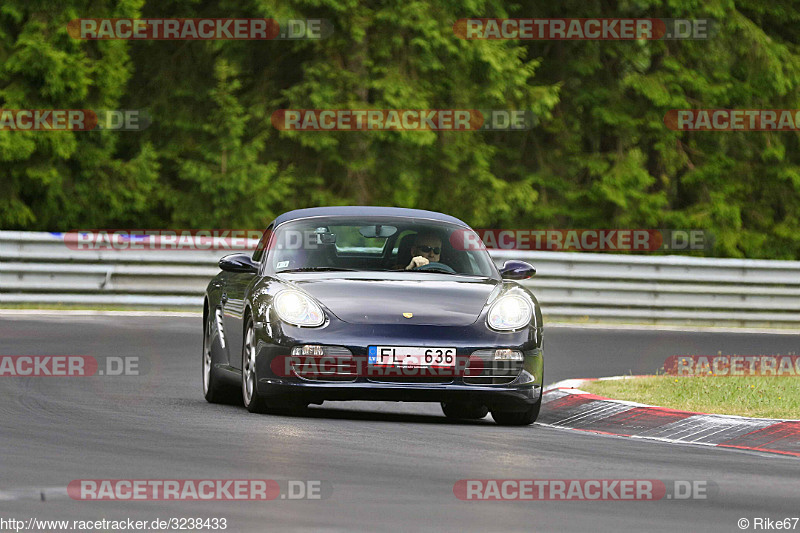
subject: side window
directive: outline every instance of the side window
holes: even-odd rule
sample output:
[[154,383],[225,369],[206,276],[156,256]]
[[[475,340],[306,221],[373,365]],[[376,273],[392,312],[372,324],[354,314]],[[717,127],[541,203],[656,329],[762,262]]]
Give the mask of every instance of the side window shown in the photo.
[[270,238],[272,234],[272,225],[265,230],[265,231],[258,243],[256,249],[253,254],[252,259],[255,262],[260,262],[265,254]]

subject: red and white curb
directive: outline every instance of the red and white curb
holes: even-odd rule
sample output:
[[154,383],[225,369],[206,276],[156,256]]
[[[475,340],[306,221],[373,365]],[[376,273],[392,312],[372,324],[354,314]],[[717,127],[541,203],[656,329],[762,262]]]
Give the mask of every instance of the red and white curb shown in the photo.
[[[692,444],[766,452],[800,457],[800,420],[769,419],[695,413],[605,398],[588,393],[578,388],[581,384],[594,379],[564,380],[548,387],[543,396],[543,407],[537,423],[546,426],[673,443]],[[631,379],[639,376],[620,376],[604,379]]]

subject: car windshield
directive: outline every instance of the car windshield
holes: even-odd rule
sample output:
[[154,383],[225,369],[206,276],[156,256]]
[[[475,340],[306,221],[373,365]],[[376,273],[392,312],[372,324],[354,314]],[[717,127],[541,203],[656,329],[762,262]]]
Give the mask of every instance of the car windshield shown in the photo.
[[445,222],[397,217],[318,217],[284,223],[277,228],[269,245],[267,267],[274,272],[365,271],[427,272],[440,274],[497,277],[497,272],[479,237],[471,229]]

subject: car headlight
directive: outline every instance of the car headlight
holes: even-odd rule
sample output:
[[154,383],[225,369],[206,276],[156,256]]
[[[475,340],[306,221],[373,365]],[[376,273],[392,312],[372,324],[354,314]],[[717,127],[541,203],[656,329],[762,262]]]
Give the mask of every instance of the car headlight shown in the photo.
[[305,327],[314,327],[321,326],[325,320],[325,316],[319,305],[312,299],[306,295],[296,290],[285,290],[280,292],[275,296],[274,303],[275,310],[280,319],[290,324]]
[[522,328],[529,323],[533,315],[533,311],[531,303],[525,298],[519,295],[506,295],[499,298],[490,308],[487,319],[488,325],[493,329],[500,331],[508,331]]

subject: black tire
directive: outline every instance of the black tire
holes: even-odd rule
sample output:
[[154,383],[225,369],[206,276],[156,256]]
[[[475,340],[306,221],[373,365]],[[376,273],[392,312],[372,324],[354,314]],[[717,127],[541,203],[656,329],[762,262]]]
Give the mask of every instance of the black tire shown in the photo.
[[219,375],[219,370],[214,365],[211,336],[213,315],[206,309],[203,331],[203,342],[201,366],[202,374],[202,383],[204,396],[207,402],[211,403],[226,404],[235,403],[237,395],[235,390],[229,385],[225,384]]
[[265,413],[268,409],[267,403],[261,395],[259,395],[256,384],[258,380],[254,363],[255,362],[254,327],[253,321],[251,316],[247,316],[242,347],[242,398],[244,405],[250,413]]
[[458,419],[469,419],[473,420],[485,418],[489,411],[485,405],[454,402],[441,402],[441,406],[444,413],[447,418]]
[[492,410],[492,416],[498,425],[509,426],[520,426],[529,425],[535,422],[538,417],[541,405],[541,399],[524,411],[513,412]]

